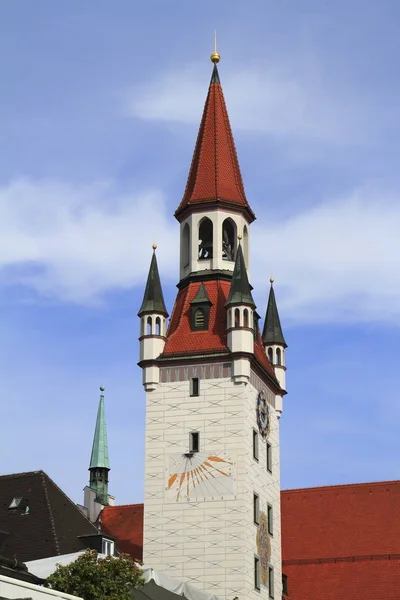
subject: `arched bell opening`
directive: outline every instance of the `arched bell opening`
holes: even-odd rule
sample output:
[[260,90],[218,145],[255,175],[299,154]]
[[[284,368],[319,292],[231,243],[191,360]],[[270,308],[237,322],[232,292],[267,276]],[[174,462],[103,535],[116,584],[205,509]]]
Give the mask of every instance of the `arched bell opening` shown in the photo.
[[190,260],[190,228],[188,223],[186,223],[183,228],[182,233],[182,266],[186,268],[189,264]]
[[213,258],[213,223],[209,218],[205,217],[200,221],[199,228],[198,253],[198,260],[207,260]]
[[235,261],[236,242],[237,238],[236,229],[236,224],[230,217],[224,220],[222,227],[222,259],[228,261]]

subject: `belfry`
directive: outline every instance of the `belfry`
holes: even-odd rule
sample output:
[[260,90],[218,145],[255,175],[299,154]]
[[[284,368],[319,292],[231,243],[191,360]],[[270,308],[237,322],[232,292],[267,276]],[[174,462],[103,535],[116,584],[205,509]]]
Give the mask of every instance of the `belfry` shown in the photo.
[[180,278],[177,295],[169,323],[154,249],[142,305],[140,309],[140,360],[146,397],[146,429],[144,523],[144,563],[220,598],[280,598],[282,593],[280,517],[280,465],[279,420],[282,413],[285,381],[284,341],[272,285],[262,333],[250,282],[250,227],[256,218],[246,196],[217,66],[221,56],[215,50],[212,54],[213,70],[185,190],[175,214],[180,226]]

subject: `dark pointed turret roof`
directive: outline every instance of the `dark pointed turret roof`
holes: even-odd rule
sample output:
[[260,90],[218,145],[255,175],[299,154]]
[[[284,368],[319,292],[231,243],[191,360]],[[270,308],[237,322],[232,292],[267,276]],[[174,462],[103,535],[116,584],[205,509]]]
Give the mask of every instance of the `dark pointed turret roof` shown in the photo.
[[264,326],[262,335],[262,339],[265,345],[270,345],[275,344],[287,347],[282,330],[273,287],[273,281],[271,281],[271,285],[267,308]]
[[143,299],[142,304],[138,313],[139,317],[143,313],[161,313],[168,317],[168,313],[165,304],[161,284],[155,251],[154,249]]
[[256,307],[251,292],[252,288],[249,282],[241,244],[239,244],[237,252],[230,290],[227,302],[226,302],[225,306],[233,304],[246,304]]
[[216,63],[214,65],[213,71],[194,152],[184,196],[175,214],[179,220],[184,211],[192,206],[205,205],[228,206],[243,210],[251,223],[255,216],[247,201],[244,189],[234,142]]
[[109,470],[110,468],[108,449],[108,445],[104,403],[104,387],[100,387],[101,392],[98,410],[96,424],[89,469],[96,468],[105,468]]

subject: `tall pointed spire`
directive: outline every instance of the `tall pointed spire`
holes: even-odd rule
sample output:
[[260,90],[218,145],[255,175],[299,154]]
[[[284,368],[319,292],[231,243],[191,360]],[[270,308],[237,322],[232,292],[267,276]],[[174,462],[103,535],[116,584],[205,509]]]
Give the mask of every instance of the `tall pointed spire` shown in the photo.
[[273,284],[274,281],[271,277],[270,281],[271,285],[263,330],[262,339],[265,345],[279,345],[287,347],[283,334],[276,302]]
[[235,263],[229,295],[225,307],[234,304],[244,304],[249,305],[255,308],[256,307],[251,292],[252,288],[249,282],[244,258],[241,244],[239,242]]
[[158,247],[153,243],[153,253],[142,304],[138,313],[139,317],[143,313],[159,313],[168,316],[168,313],[165,304],[162,289],[158,268],[155,250]]
[[108,472],[110,468],[107,435],[104,402],[104,387],[100,387],[101,392],[97,415],[96,424],[93,442],[89,469],[90,473],[90,487],[96,491],[96,500],[104,505],[108,505]]
[[211,60],[214,64],[211,80],[200,126],[184,196],[174,216],[179,220],[189,206],[204,205],[228,206],[244,211],[250,223],[254,220],[255,216],[247,201],[244,189],[238,160],[226,106],[217,67],[220,57],[215,47],[214,51],[211,55]]

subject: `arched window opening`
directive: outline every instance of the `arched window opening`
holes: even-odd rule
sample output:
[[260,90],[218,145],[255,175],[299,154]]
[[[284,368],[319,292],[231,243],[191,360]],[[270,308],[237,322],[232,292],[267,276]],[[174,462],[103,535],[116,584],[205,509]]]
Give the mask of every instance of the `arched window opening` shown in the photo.
[[277,365],[281,365],[281,352],[280,348],[277,348],[276,353],[276,363]]
[[195,327],[200,329],[204,328],[205,322],[205,314],[203,309],[202,308],[198,308],[195,312],[194,319]]
[[249,261],[249,256],[248,251],[249,253],[248,236],[248,231],[247,226],[244,226],[243,231],[243,240],[242,242],[243,246],[243,250],[245,261],[246,266],[248,269]]
[[204,260],[211,259],[213,255],[213,225],[210,219],[204,218],[201,222],[199,228],[199,243],[198,257],[200,260]]
[[243,313],[243,326],[247,328],[249,327],[249,316],[248,311],[246,308]]
[[143,336],[145,331],[145,320],[142,316],[140,326],[140,335]]
[[236,236],[235,234],[236,228],[235,224],[232,219],[228,218],[223,222],[222,229],[222,256],[223,260],[233,261],[235,257]]
[[152,318],[149,316],[147,319],[147,335],[152,335]]
[[235,328],[240,327],[240,312],[239,308],[236,308],[235,311]]
[[183,228],[182,235],[182,263],[183,267],[185,267],[189,265],[190,257],[190,228],[188,223],[186,223]]
[[228,329],[232,327],[232,314],[231,310],[228,310]]
[[273,363],[273,352],[272,348],[269,348],[268,351],[268,355],[269,361],[270,361],[272,365]]
[[161,334],[161,321],[160,317],[158,317],[156,318],[155,327],[155,335],[160,336]]

